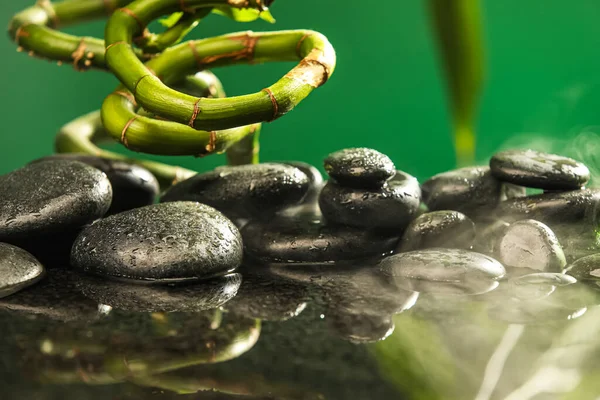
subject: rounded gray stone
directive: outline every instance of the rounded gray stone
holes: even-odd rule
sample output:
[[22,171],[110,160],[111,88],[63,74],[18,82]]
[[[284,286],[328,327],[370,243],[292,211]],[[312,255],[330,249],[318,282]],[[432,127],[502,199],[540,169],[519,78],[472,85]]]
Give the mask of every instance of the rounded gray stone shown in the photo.
[[583,164],[567,157],[530,150],[515,149],[496,153],[490,160],[491,173],[500,180],[523,186],[551,190],[567,190],[578,189],[585,185],[590,179],[590,170]]
[[172,202],[143,207],[111,216],[99,221],[83,230],[74,243],[71,256],[72,267],[94,274],[115,277],[168,282],[212,277],[234,271],[241,263],[243,251],[241,237],[235,225],[215,209],[206,205],[190,202]]
[[365,148],[350,148],[331,153],[324,161],[324,167],[329,176],[337,181],[340,185],[358,188],[372,188],[381,187],[385,182],[396,174],[395,166],[389,157],[376,150]]
[[32,255],[26,251],[10,244],[0,243],[0,298],[8,296],[36,283],[43,278],[45,274],[45,270],[42,264]]
[[309,187],[309,178],[297,168],[285,164],[265,163],[261,164],[221,167],[209,172],[196,175],[171,187],[161,198],[161,202],[182,201],[196,201],[214,207],[231,219],[260,217],[270,215],[284,208],[299,203],[305,196]]
[[28,165],[5,175],[0,176],[0,240],[11,241],[15,239],[25,238],[29,239],[33,236],[52,233],[62,233],[79,228],[103,216],[110,207],[112,196],[112,189],[106,174],[92,167],[77,161],[52,160]]
[[110,181],[113,192],[112,202],[107,214],[109,215],[131,209],[153,204],[159,192],[159,186],[158,182],[152,173],[143,167],[120,160],[115,160],[84,154],[55,154],[34,161],[33,163],[42,162],[50,160],[63,160],[78,161],[91,166],[105,173]]
[[398,171],[394,178],[390,179],[383,187],[376,189],[356,189],[343,186],[330,180],[322,190],[319,197],[319,206],[327,222],[369,229],[388,230],[400,233],[405,229],[409,222],[418,215],[421,196],[421,191],[417,180],[411,175]]
[[591,281],[600,282],[600,253],[596,253],[579,259],[567,266],[567,267],[564,271],[564,273],[574,277],[579,280],[584,281]]
[[508,266],[517,268],[522,267],[528,268],[544,272],[558,272],[562,271],[566,264],[565,256],[556,236],[548,226],[536,220],[524,220],[513,223],[509,226],[500,240],[497,248],[497,252],[499,260]]
[[468,217],[461,213],[456,211],[435,211],[420,215],[409,224],[404,234],[399,247],[400,252],[436,247],[455,248],[460,248],[469,249],[475,237],[475,225]]
[[557,287],[569,285],[576,283],[577,281],[574,277],[560,273],[533,273],[511,278],[509,281],[513,296],[520,299],[527,300],[539,299],[551,295]]

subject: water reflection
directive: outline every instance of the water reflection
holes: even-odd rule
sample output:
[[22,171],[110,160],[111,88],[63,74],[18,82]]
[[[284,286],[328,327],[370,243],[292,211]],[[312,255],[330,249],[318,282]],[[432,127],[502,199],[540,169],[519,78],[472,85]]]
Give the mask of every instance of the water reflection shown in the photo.
[[321,265],[294,264],[245,265],[238,273],[201,283],[178,286],[140,285],[104,280],[54,268],[43,282],[0,301],[0,325],[5,340],[1,346],[2,374],[10,383],[5,389],[21,398],[109,398],[170,398],[381,399],[587,399],[600,392],[596,363],[600,352],[600,292],[595,285],[586,286],[564,275],[507,269],[507,276],[484,289],[480,280],[443,281],[393,277],[381,272],[379,259],[367,261]]

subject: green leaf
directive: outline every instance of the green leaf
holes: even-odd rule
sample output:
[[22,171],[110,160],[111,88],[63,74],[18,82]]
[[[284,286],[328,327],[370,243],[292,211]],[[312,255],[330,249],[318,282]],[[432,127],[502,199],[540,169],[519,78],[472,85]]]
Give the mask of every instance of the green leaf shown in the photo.
[[159,19],[159,23],[163,26],[168,29],[173,27],[173,26],[177,24],[183,15],[183,12],[176,12],[165,18],[161,19]]
[[214,7],[213,12],[219,15],[225,16],[235,21],[240,22],[251,22],[256,20],[260,18],[270,23],[275,23],[275,20],[269,10],[265,9],[262,12],[256,9],[252,8],[244,8],[240,9],[236,8],[232,8],[227,6],[221,7]]

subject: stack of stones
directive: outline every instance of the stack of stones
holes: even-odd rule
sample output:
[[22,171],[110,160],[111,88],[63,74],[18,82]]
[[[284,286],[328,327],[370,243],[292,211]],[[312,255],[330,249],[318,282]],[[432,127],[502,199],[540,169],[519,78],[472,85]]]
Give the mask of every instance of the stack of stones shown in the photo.
[[[593,280],[600,276],[597,233],[600,191],[583,188],[591,177],[586,166],[569,158],[528,150],[512,150],[495,154],[487,167],[469,167],[438,174],[420,185],[416,178],[397,169],[389,157],[373,149],[353,148],[332,153],[323,162],[330,179],[325,183],[317,168],[301,162],[269,163],[239,166],[224,166],[194,176],[169,188],[155,205],[159,192],[157,181],[148,171],[135,165],[88,156],[51,156],[0,177],[0,280],[0,296],[7,296],[44,278],[45,266],[68,266],[89,276],[82,291],[102,302],[110,301],[111,288],[132,283],[153,283],[152,289],[131,289],[134,304],[143,304],[146,311],[155,309],[148,299],[161,297],[164,307],[175,309],[185,302],[181,291],[174,297],[163,288],[198,282],[210,282],[205,291],[220,304],[231,299],[242,281],[236,272],[245,257],[263,264],[304,263],[318,264],[357,260],[373,267],[403,290],[423,292],[453,289],[470,294],[491,291],[506,274],[539,274],[526,280],[556,282],[556,274],[566,271],[581,280]],[[198,294],[203,290],[186,288],[185,293],[194,293],[197,307],[204,307],[207,300]],[[542,192],[528,196],[528,188]]]

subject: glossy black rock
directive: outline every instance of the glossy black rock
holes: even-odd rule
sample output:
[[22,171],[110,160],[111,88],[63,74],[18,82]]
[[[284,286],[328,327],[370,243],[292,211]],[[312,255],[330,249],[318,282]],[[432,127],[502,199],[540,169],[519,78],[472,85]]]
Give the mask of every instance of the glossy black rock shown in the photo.
[[401,234],[411,220],[415,218],[418,213],[421,196],[421,192],[417,179],[399,170],[396,175],[382,187],[377,189],[354,189],[340,185],[330,180],[322,190],[319,197],[319,206],[327,222],[370,229],[389,230]]
[[405,232],[399,247],[399,251],[404,252],[408,251],[435,247],[458,248],[470,249],[475,236],[475,225],[470,219],[460,212],[454,211],[435,211],[420,215],[410,223]]
[[263,223],[259,221],[251,222],[242,229],[242,234],[246,254],[254,259],[277,262],[332,262],[367,257],[389,252],[397,245],[399,237],[381,235],[364,230],[351,227],[336,225],[328,225],[318,216],[310,214],[305,214],[292,217],[280,217],[268,223]]
[[124,280],[115,281],[82,273],[76,284],[85,296],[98,303],[109,306],[115,309],[139,312],[196,312],[220,307],[235,296],[240,286],[242,279],[240,274],[234,273],[204,281],[178,285],[141,284]]
[[38,260],[29,253],[17,247],[4,243],[0,243],[0,298],[8,296],[36,283],[45,276],[45,270]]
[[585,165],[570,158],[531,150],[520,150],[509,150],[497,153],[490,160],[491,173],[500,180],[528,187],[552,190],[568,190],[580,188],[590,180],[590,171]]
[[318,197],[320,191],[324,185],[324,181],[322,176],[320,172],[317,168],[310,164],[304,162],[296,161],[287,161],[282,164],[286,164],[296,168],[303,172],[307,177],[309,181],[309,188],[306,195],[302,201],[302,203],[311,203],[316,201]]
[[375,150],[367,148],[350,148],[331,153],[324,161],[324,167],[329,176],[342,185],[357,188],[372,188],[381,187],[385,181],[394,176],[396,172],[394,164],[389,157]]
[[153,204],[159,192],[159,185],[154,175],[143,167],[118,160],[113,160],[90,155],[78,154],[58,154],[46,157],[34,161],[33,163],[41,162],[51,160],[64,160],[79,161],[100,170],[106,174],[111,184],[113,192],[112,202],[107,214],[114,214],[123,211],[148,205]]
[[[482,254],[460,249],[449,249],[434,248],[397,254],[383,259],[379,266],[381,273],[388,277],[401,288],[421,292],[446,292],[446,287],[451,287],[451,292],[455,292],[470,294],[481,293],[493,289],[497,284],[496,280],[502,278],[506,272],[503,266],[496,260]],[[456,291],[453,286],[457,286]]]
[[491,209],[497,205],[503,195],[503,187],[501,182],[492,176],[489,167],[467,167],[438,174],[423,183],[421,187],[422,191],[423,201],[428,207],[430,211],[445,210],[452,210],[459,211],[471,217],[476,216],[479,212]]
[[52,160],[29,165],[0,177],[0,240],[10,241],[26,237],[30,238],[37,235],[74,230],[104,215],[111,204],[112,192],[110,182],[104,173],[92,167],[76,161]]
[[547,225],[535,220],[523,220],[511,224],[506,230],[497,247],[497,255],[500,261],[506,265],[517,268],[522,267],[533,269],[544,272],[560,272],[566,266],[566,261],[564,253],[554,233]]
[[202,204],[190,202],[172,202],[143,207],[107,217],[83,230],[74,243],[71,258],[71,263],[73,267],[95,274],[134,279],[174,281],[210,277],[232,271],[240,265],[243,251],[240,234],[235,226],[217,210]]
[[272,214],[288,206],[296,204],[302,200],[309,188],[309,178],[297,168],[283,164],[266,163],[264,164],[220,167],[210,172],[197,175],[173,186],[161,197],[161,202],[182,201],[195,201],[206,204],[219,210],[230,218],[250,218]]
[[596,253],[579,259],[574,262],[567,267],[564,271],[564,273],[574,277],[582,281],[600,281],[600,253]]

